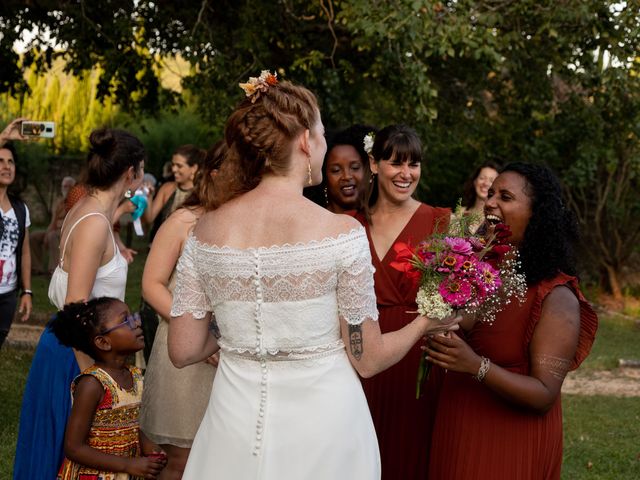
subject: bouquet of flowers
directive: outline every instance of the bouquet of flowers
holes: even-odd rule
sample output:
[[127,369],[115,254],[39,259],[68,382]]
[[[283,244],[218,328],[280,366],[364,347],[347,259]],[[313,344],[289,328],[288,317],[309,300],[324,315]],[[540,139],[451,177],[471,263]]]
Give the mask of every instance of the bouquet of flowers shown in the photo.
[[[517,254],[507,242],[511,234],[509,227],[503,224],[492,225],[491,232],[485,235],[468,235],[468,225],[475,221],[471,215],[463,215],[459,206],[450,224],[449,233],[435,234],[414,246],[398,241],[393,247],[397,257],[390,265],[418,283],[416,301],[419,314],[441,320],[454,314],[475,315],[477,320],[491,323],[499,311],[514,298],[523,301],[526,291],[526,282],[523,274],[518,273],[519,265]],[[423,355],[420,363],[416,388],[416,397],[420,396],[422,385],[429,373],[430,366]]]

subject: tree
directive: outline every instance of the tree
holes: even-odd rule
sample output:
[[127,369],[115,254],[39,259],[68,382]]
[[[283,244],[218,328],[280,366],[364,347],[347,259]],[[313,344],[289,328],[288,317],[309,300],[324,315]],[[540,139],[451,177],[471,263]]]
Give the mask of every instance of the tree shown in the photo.
[[[601,257],[605,281],[615,295],[621,294],[616,272],[634,250],[638,227],[629,219],[639,200],[634,186],[638,151],[638,64],[633,64],[640,38],[639,0],[592,0],[397,0],[384,2],[365,0],[285,0],[258,2],[219,0],[212,2],[111,0],[96,2],[70,1],[6,2],[0,9],[0,27],[5,45],[16,37],[15,29],[39,27],[39,35],[13,69],[42,68],[58,55],[66,55],[69,70],[78,73],[95,64],[100,64],[99,99],[111,94],[127,111],[151,111],[176,99],[158,86],[159,67],[168,55],[180,55],[193,65],[182,86],[199,100],[199,111],[213,129],[219,131],[233,104],[242,97],[236,83],[267,68],[276,68],[280,76],[309,86],[319,97],[326,125],[339,126],[355,122],[381,125],[402,122],[415,126],[426,144],[426,175],[421,195],[433,203],[454,205],[467,172],[484,160],[541,162],[550,165],[566,180],[568,202],[580,217],[585,235],[585,248]],[[20,90],[20,75],[11,70],[0,84],[0,88]],[[42,50],[45,32],[57,40],[63,51]]]

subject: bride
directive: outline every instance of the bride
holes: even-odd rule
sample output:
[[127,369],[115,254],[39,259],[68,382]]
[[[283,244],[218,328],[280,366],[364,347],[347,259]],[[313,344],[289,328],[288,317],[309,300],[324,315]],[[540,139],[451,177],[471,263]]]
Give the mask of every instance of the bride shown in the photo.
[[208,208],[186,243],[179,263],[169,333],[169,354],[177,367],[201,362],[220,349],[220,361],[207,411],[194,441],[183,479],[201,479],[206,475],[222,479],[327,479],[334,478],[375,479],[380,477],[380,463],[375,431],[357,374],[367,378],[398,362],[423,335],[458,327],[455,318],[445,325],[420,315],[399,331],[380,334],[369,247],[363,227],[351,217],[333,214],[302,197],[303,187],[320,183],[326,142],[316,98],[309,90],[278,79],[267,71],[242,86],[247,96],[229,117],[224,132],[229,151],[215,181]]

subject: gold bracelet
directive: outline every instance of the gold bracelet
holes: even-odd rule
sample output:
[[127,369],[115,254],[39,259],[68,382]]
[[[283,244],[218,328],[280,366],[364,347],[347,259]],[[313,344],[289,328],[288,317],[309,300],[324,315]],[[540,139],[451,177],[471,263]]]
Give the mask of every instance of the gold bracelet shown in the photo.
[[478,372],[474,377],[477,381],[482,383],[486,375],[489,370],[491,365],[491,361],[487,358],[483,356],[481,358],[481,363]]

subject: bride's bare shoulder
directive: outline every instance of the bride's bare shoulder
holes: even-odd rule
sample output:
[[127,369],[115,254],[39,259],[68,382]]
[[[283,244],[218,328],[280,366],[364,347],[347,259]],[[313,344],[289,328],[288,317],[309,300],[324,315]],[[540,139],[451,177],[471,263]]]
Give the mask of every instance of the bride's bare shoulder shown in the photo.
[[353,217],[349,215],[341,214],[332,214],[332,223],[335,233],[338,234],[348,233],[354,230],[362,229],[361,223]]

